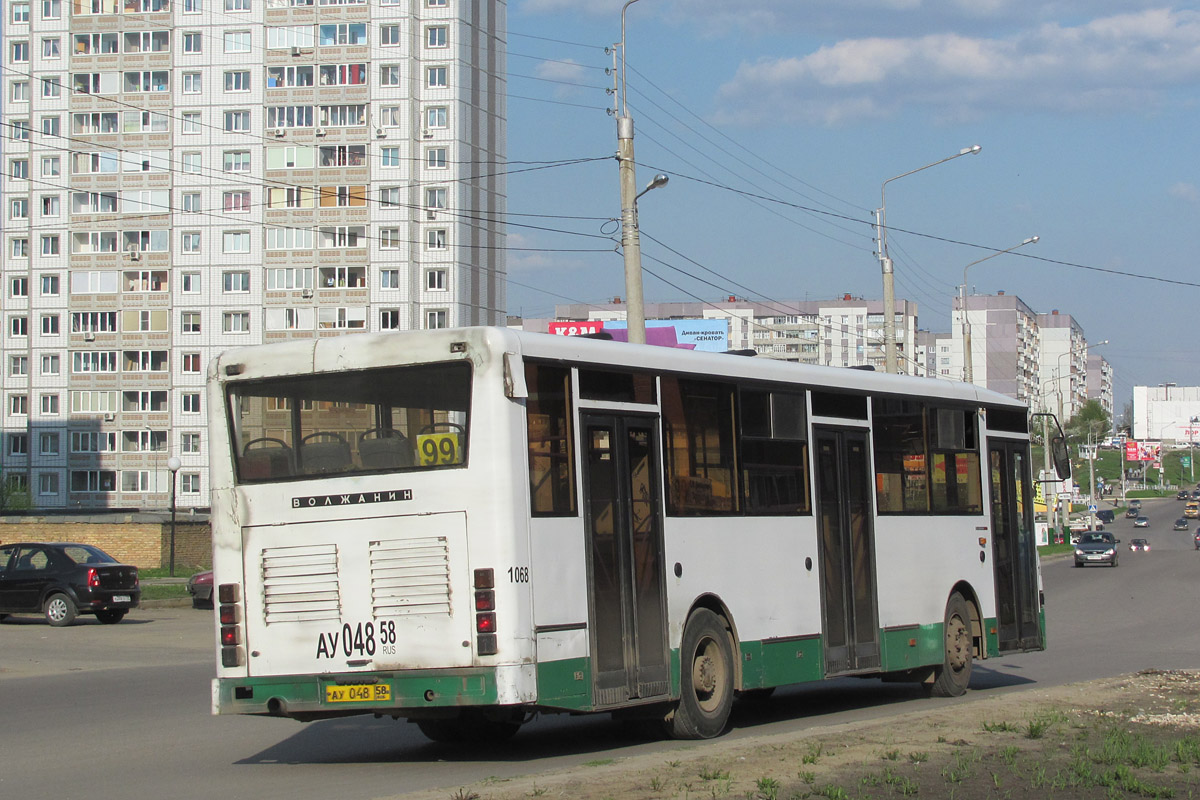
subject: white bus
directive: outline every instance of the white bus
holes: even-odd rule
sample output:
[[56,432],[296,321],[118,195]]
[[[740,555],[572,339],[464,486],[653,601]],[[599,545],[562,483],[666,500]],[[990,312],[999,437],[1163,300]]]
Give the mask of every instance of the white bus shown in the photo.
[[535,712],[611,712],[660,720],[676,737],[709,738],[723,731],[735,695],[846,675],[924,682],[937,695],[965,692],[974,660],[1044,648],[1044,615],[1034,534],[1028,410],[1012,399],[967,384],[493,328],[326,337],[226,351],[209,368],[214,565],[217,587],[217,676],[213,683],[213,713],[276,715],[305,721],[365,712],[413,721],[437,741],[508,737]]

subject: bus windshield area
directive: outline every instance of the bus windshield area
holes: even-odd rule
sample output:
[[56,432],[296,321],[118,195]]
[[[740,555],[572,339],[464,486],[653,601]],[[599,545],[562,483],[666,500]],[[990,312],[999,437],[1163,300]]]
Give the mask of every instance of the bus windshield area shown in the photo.
[[471,388],[471,369],[467,363],[459,362],[231,383],[227,390],[238,483],[258,483],[318,476],[339,476],[388,471],[452,467],[465,465]]

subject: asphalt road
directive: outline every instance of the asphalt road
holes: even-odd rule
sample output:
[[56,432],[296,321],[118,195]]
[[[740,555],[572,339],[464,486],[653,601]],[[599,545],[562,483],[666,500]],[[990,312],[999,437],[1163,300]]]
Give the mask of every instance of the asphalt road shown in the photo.
[[[0,625],[0,690],[4,698],[0,742],[0,798],[169,797],[184,800],[222,798],[375,798],[499,777],[527,774],[648,751],[715,746],[709,743],[635,741],[607,717],[543,717],[526,726],[508,746],[465,752],[427,742],[411,724],[357,717],[305,724],[285,720],[210,716],[212,611],[173,608],[137,610],[118,626],[103,626],[88,618],[67,629],[52,629],[34,617],[10,619]],[[1151,668],[1200,667],[1200,628],[1194,621],[1200,558],[1189,533],[1170,531],[1182,505],[1170,499],[1146,502],[1151,528],[1135,532],[1131,520],[1120,519],[1106,527],[1122,540],[1120,567],[1073,568],[1071,558],[1060,558],[1043,564],[1050,647],[1046,652],[977,662],[969,694],[956,700],[928,700],[914,687],[871,680],[843,680],[779,692],[768,704],[737,710],[725,740],[806,729],[814,726],[897,715],[935,703],[957,703],[969,714],[972,700],[1037,685],[1055,685]],[[1146,554],[1127,551],[1134,534],[1149,539],[1153,549]]]

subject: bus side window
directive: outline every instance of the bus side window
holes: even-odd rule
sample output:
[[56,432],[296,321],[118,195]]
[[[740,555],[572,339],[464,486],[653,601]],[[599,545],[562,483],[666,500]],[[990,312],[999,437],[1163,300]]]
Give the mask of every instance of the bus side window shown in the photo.
[[528,393],[526,403],[531,512],[533,516],[574,516],[577,512],[575,486],[570,381],[570,369],[550,365],[526,362],[525,368]]
[[740,461],[744,506],[746,514],[805,514],[811,511],[809,485],[804,394],[742,389],[740,393],[739,416],[741,436]]

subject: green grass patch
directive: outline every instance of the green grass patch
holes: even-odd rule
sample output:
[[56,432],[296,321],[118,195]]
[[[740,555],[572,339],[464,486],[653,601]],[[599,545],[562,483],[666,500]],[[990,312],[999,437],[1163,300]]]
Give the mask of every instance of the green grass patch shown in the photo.
[[152,585],[147,585],[143,583],[141,587],[141,597],[142,601],[149,600],[181,599],[190,597],[184,584]]
[[[162,579],[171,577],[169,568],[165,567],[157,568],[139,568],[138,573],[141,581],[149,580]],[[198,572],[209,570],[212,567],[192,565],[181,565],[177,563],[175,569],[174,577],[185,579]]]

